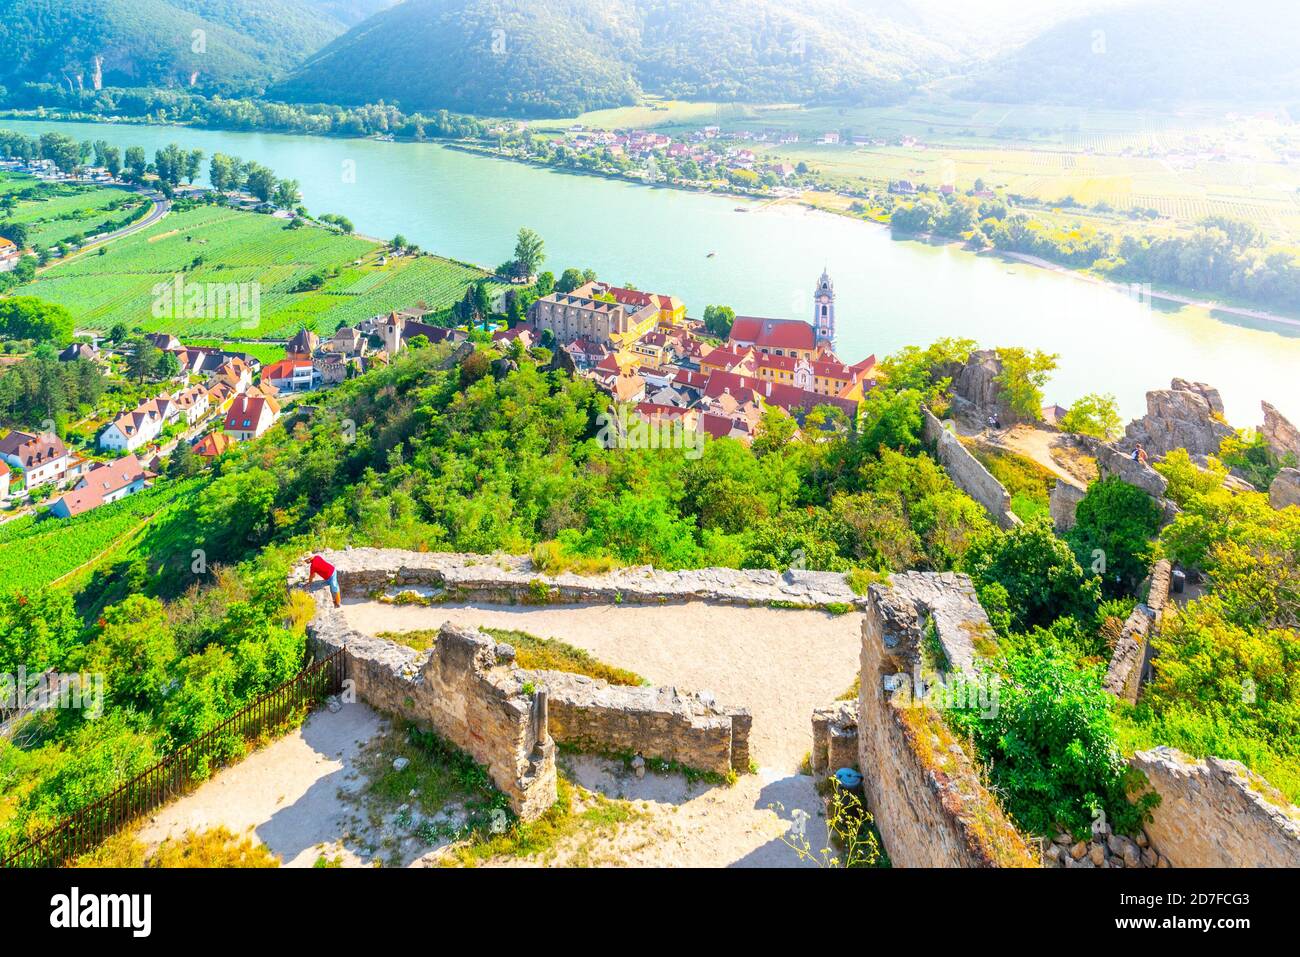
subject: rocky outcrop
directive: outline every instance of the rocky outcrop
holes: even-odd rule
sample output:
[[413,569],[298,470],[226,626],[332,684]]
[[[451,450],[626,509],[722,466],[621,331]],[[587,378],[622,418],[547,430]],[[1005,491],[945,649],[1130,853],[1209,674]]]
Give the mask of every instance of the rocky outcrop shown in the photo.
[[1077,485],[1058,478],[1049,499],[1049,507],[1054,527],[1058,532],[1063,533],[1071,529],[1075,525],[1077,507],[1086,495],[1086,490]]
[[1137,752],[1129,763],[1145,775],[1150,787],[1162,797],[1145,831],[1175,867],[1300,867],[1300,809],[1286,801],[1282,795],[1239,762],[1210,757],[1199,761],[1167,746]]
[[1264,416],[1264,423],[1259,432],[1266,439],[1275,455],[1281,458],[1289,454],[1300,460],[1300,430],[1295,426],[1273,406],[1267,402],[1260,402]]
[[1003,371],[1003,364],[995,350],[981,350],[972,353],[965,364],[954,370],[952,390],[954,400],[966,411],[983,421],[994,414],[1004,426],[1025,420],[1010,407],[1004,397],[1001,384],[997,381]]
[[1159,501],[1164,501],[1168,481],[1149,465],[1133,459],[1131,453],[1123,450],[1114,445],[1102,443],[1097,447],[1096,458],[1099,474],[1103,477],[1117,477],[1125,482],[1143,490]]
[[1300,505],[1300,470],[1293,468],[1285,468],[1280,471],[1271,484],[1268,491],[1270,504],[1274,509],[1281,509],[1295,505]]
[[1164,456],[1174,449],[1183,448],[1193,455],[1217,454],[1222,440],[1236,433],[1223,419],[1223,402],[1217,390],[1202,383],[1191,383],[1181,379],[1174,379],[1169,390],[1155,390],[1147,393],[1147,415],[1128,424],[1123,445],[1129,450],[1140,443],[1150,456]]

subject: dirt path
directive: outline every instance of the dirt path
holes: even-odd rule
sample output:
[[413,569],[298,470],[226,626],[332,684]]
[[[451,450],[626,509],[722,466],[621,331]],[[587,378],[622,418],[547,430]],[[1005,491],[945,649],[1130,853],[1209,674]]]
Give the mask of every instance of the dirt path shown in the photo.
[[1068,443],[1063,433],[1024,423],[1001,430],[991,430],[982,425],[976,425],[969,422],[958,422],[959,435],[969,438],[976,438],[984,444],[1016,453],[1030,459],[1068,483],[1080,488],[1086,488],[1092,478],[1083,456]]
[[340,791],[356,791],[364,784],[353,766],[363,746],[385,728],[381,716],[364,704],[349,704],[334,712],[324,709],[316,712],[298,729],[219,773],[191,794],[160,809],[139,832],[139,840],[151,849],[167,837],[179,837],[187,830],[199,832],[223,825],[238,835],[252,829],[252,836],[281,858],[283,866],[313,867],[325,844],[344,864],[359,865],[369,863],[357,854],[337,846],[338,839],[352,829],[355,812],[340,796]]
[[361,600],[344,603],[348,624],[365,633],[435,629],[445,623],[515,629],[545,638],[556,638],[584,649],[607,663],[631,669],[653,683],[713,693],[722,704],[750,707],[754,716],[750,749],[757,764],[787,771],[796,769],[811,745],[811,710],[830,702],[851,685],[857,673],[861,638],[861,616],[854,614],[837,616],[822,612],[710,605],[699,603],[664,606],[538,606],[397,605]]

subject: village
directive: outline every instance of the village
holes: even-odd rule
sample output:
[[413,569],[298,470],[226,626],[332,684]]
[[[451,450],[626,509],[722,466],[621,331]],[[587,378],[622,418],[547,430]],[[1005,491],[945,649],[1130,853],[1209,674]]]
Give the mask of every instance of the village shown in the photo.
[[[568,292],[553,291],[530,304],[525,320],[489,331],[492,348],[508,359],[514,350],[547,347],[555,366],[592,382],[609,396],[615,426],[607,441],[636,446],[644,432],[674,434],[686,448],[701,448],[705,436],[751,442],[766,408],[779,408],[803,428],[819,406],[851,422],[861,397],[875,385],[875,355],[849,363],[835,354],[836,303],[833,282],[824,272],[810,292],[810,321],[736,316],[725,329],[687,316],[686,305],[673,295],[644,292],[592,280]],[[0,503],[20,512],[45,500],[52,518],[70,519],[149,487],[164,475],[167,460],[183,444],[202,465],[210,464],[235,444],[258,438],[285,416],[303,395],[330,388],[388,361],[404,349],[446,343],[469,351],[477,347],[468,329],[429,324],[423,308],[414,307],[339,328],[327,339],[304,327],[285,345],[285,358],[266,364],[237,348],[186,345],[173,333],[152,333],[142,339],[169,371],[160,392],[108,418],[89,449],[75,450],[55,433],[12,428],[0,440]],[[60,362],[88,361],[106,370],[130,361],[131,346],[84,333],[58,355]],[[816,428],[834,427],[830,420],[818,419]]]

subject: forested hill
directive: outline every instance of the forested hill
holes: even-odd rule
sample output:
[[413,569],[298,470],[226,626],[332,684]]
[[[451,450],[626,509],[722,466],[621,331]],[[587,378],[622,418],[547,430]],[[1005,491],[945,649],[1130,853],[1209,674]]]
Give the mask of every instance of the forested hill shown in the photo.
[[643,91],[687,98],[759,101],[883,101],[907,91],[915,77],[949,69],[962,58],[952,47],[866,11],[852,0],[565,0],[408,0],[363,22],[310,59],[295,75],[272,90],[272,96],[300,102],[320,101],[355,104],[383,99],[409,109],[443,108],[480,114],[561,115],[630,103]]
[[1008,102],[1050,102],[1130,108],[1203,100],[1270,99],[1293,101],[1300,96],[1300,59],[1295,51],[1300,32],[1300,5],[1290,0],[1242,0],[1230,4],[1214,0],[1153,0],[1077,18],[1060,24],[977,72],[963,93],[974,99]]
[[383,6],[382,0],[368,0],[356,8],[333,0],[5,0],[0,18],[0,87],[15,89],[26,83],[48,83],[70,88],[94,89],[97,59],[103,86],[190,86],[203,91],[247,91],[259,89],[344,32],[353,21],[350,12],[344,20],[338,10],[375,10]]

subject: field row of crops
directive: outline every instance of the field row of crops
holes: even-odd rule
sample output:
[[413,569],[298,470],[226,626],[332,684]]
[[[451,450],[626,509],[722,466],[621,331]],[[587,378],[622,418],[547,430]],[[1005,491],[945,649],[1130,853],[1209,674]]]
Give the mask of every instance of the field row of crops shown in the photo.
[[68,574],[116,545],[126,545],[132,531],[147,519],[162,515],[182,501],[199,481],[193,479],[178,483],[164,483],[72,519],[62,520],[51,517],[17,519],[0,527],[0,582],[5,582],[5,588],[26,591],[42,587]]
[[[373,242],[311,226],[290,229],[282,218],[206,206],[172,214],[148,229],[111,244],[104,256],[84,256],[41,273],[29,290],[34,294],[72,308],[80,326],[106,330],[119,323],[186,336],[288,339],[305,323],[326,336],[338,327],[422,301],[431,309],[440,309],[463,297],[466,287],[487,275],[478,269],[430,256],[393,258],[381,267],[377,262],[381,248]],[[208,284],[204,289],[237,284],[245,307],[251,306],[255,290],[257,311],[205,303],[201,309],[169,308],[159,295],[161,284],[173,283],[179,275],[186,297],[195,284]],[[302,291],[304,280],[316,274],[327,277],[319,288]]]

